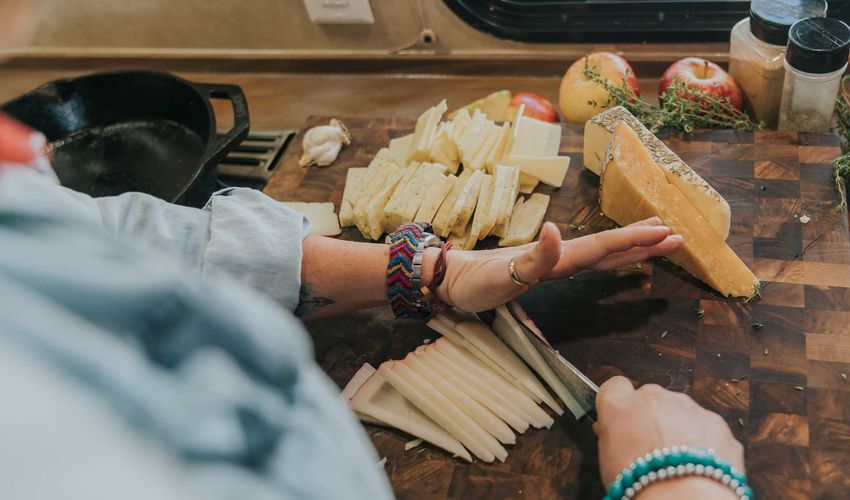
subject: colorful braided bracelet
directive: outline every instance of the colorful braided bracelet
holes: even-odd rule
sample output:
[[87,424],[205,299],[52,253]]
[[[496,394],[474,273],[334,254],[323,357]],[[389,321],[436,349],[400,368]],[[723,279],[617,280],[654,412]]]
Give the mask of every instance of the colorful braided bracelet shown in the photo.
[[717,459],[714,455],[713,450],[701,448],[690,448],[686,446],[674,446],[670,448],[657,449],[638,459],[622,471],[609,486],[608,493],[602,500],[617,500],[634,498],[644,489],[653,483],[669,479],[691,476],[699,476],[712,479],[730,488],[740,500],[753,500],[754,496],[745,475],[727,462]]
[[396,317],[423,319],[430,317],[434,312],[432,308],[432,301],[426,298],[420,283],[421,263],[424,247],[433,244],[437,246],[441,245],[440,241],[431,232],[431,225],[423,222],[410,222],[402,225],[395,231],[389,235],[390,252],[387,273],[387,295],[393,312]]

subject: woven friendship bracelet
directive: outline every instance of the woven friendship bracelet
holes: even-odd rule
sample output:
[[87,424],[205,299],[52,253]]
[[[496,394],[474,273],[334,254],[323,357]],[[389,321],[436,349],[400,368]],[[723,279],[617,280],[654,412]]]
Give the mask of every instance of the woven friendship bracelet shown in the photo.
[[754,500],[753,490],[748,486],[746,476],[728,463],[714,457],[713,451],[702,448],[690,448],[686,446],[674,446],[670,448],[657,449],[636,460],[619,474],[611,484],[603,500],[634,499],[640,492],[651,484],[669,479],[692,476],[699,476],[714,480],[731,489],[740,500]]
[[420,245],[430,236],[431,226],[427,223],[410,222],[401,226],[389,236],[390,252],[387,273],[387,293],[391,308],[396,317],[423,319],[430,317],[432,313],[429,301],[424,300],[422,293],[416,286],[414,278],[414,258],[418,250],[421,254]]

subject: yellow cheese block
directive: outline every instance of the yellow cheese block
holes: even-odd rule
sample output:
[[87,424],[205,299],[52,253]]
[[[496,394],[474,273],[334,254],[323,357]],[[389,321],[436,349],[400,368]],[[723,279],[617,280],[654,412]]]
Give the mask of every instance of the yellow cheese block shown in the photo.
[[525,174],[533,177],[548,185],[558,188],[562,186],[570,164],[570,157],[564,156],[553,156],[549,157],[539,156],[524,156],[513,155],[503,158],[502,163],[508,165],[514,165],[519,167],[521,172]]
[[585,167],[599,175],[602,169],[613,132],[620,123],[625,123],[635,132],[655,163],[662,169],[670,183],[677,187],[694,208],[706,219],[711,227],[725,240],[730,232],[731,210],[725,199],[700,176],[695,172],[637,119],[624,108],[619,106],[600,113],[586,123],[585,128],[583,157]]
[[752,296],[757,289],[759,281],[674,184],[670,183],[663,170],[657,166],[650,152],[633,129],[626,124],[620,124],[614,131],[609,160],[603,168],[600,187],[600,204],[604,214],[623,226],[657,215],[676,234],[682,235],[684,242],[682,248],[670,256],[669,260],[704,282],[725,296],[746,297]]

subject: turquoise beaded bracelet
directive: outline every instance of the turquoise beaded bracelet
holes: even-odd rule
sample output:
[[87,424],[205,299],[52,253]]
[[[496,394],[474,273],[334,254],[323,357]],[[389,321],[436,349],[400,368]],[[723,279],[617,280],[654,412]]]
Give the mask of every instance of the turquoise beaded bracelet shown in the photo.
[[650,484],[668,479],[691,476],[700,476],[715,480],[732,489],[739,500],[753,500],[754,496],[745,475],[727,462],[717,459],[711,449],[691,448],[684,446],[674,446],[670,448],[657,449],[638,459],[622,471],[611,484],[603,500],[622,500],[633,499]]

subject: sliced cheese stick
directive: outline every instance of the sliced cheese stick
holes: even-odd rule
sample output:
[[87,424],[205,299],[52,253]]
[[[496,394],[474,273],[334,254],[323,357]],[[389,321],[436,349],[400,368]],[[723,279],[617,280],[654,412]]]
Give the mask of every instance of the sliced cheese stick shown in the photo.
[[511,128],[510,123],[504,123],[501,128],[501,135],[496,143],[491,150],[487,157],[485,164],[488,172],[492,174],[495,168],[495,165],[500,162],[504,154],[504,152],[508,144],[508,141],[511,135]]
[[414,220],[418,222],[432,222],[440,206],[446,198],[454,186],[458,179],[455,175],[448,175],[442,181],[435,184],[426,192],[423,202],[418,211]]
[[445,226],[451,214],[457,200],[469,179],[470,179],[475,171],[471,169],[464,169],[459,176],[457,180],[447,196],[442,203],[433,219],[432,225],[435,231]]
[[505,396],[488,383],[464,368],[455,364],[432,346],[420,346],[415,352],[424,362],[434,370],[444,372],[450,377],[463,382],[458,384],[459,388],[481,403],[519,433],[524,433],[528,429],[530,422],[524,418],[520,409]]
[[461,322],[454,329],[483,353],[501,366],[507,371],[518,381],[559,415],[563,414],[563,410],[536,377],[519,357],[499,339],[487,325],[480,321]]
[[[492,412],[459,388],[459,386],[464,385],[465,380],[455,378],[444,372],[436,370],[425,364],[421,358],[413,353],[409,353],[404,360],[407,365],[423,378],[429,381],[432,385],[489,433],[503,444],[516,444],[516,437],[509,427]],[[497,457],[497,450],[492,450]]]
[[519,176],[520,172],[517,167],[509,167],[508,176],[508,180],[507,195],[504,199],[499,215],[497,219],[497,223],[492,232],[495,236],[503,237],[506,235],[508,226],[518,194],[519,186]]
[[480,360],[467,351],[454,345],[446,339],[438,339],[433,345],[440,352],[457,364],[465,367],[493,385],[510,399],[522,413],[523,418],[529,421],[535,428],[550,427],[553,423],[553,419],[530,398],[509,382],[498,376],[493,376],[493,371],[488,369]]
[[565,405],[574,415],[581,414],[585,411],[575,399],[568,389],[558,377],[539,352],[525,334],[505,305],[496,307],[497,316],[493,324],[493,331],[527,362],[560,398]]
[[462,443],[473,454],[484,462],[491,462],[496,458],[494,453],[489,450],[501,447],[498,442],[450,401],[404,364],[396,361],[386,361],[379,368],[379,372],[392,386]]
[[517,380],[503,367],[484,353],[474,344],[461,335],[440,314],[428,321],[427,325],[464,350],[468,352],[472,356],[478,359],[503,378],[509,384],[537,403],[542,402],[534,393],[529,390]]
[[472,218],[473,214],[481,203],[482,195],[488,199],[491,193],[489,193],[492,180],[492,176],[488,174],[482,174],[480,184],[478,188],[476,196],[468,198],[467,203],[459,213],[457,221],[451,233],[460,236],[465,236],[470,226],[470,222]]
[[534,193],[527,200],[519,199],[516,204],[505,235],[499,242],[499,246],[517,246],[532,242],[540,230],[549,204],[550,196],[539,193]]
[[385,378],[370,365],[365,364],[363,368],[367,367],[374,372],[369,377],[356,391],[348,402],[350,408],[361,416],[366,416],[379,422],[383,425],[395,428],[424,440],[459,457],[471,462],[472,458],[467,450],[463,447],[461,443],[425,414],[391,385],[387,382]]
[[346,178],[342,200],[340,204],[339,219],[341,227],[350,226],[354,224],[354,202],[357,197],[363,181],[366,177],[368,170],[367,168],[349,168],[346,172]]
[[441,237],[448,237],[458,220],[462,217],[470,215],[475,206],[481,185],[481,180],[483,175],[481,171],[475,170],[466,183],[455,201],[454,206],[448,214],[442,226],[435,226],[434,228]]

